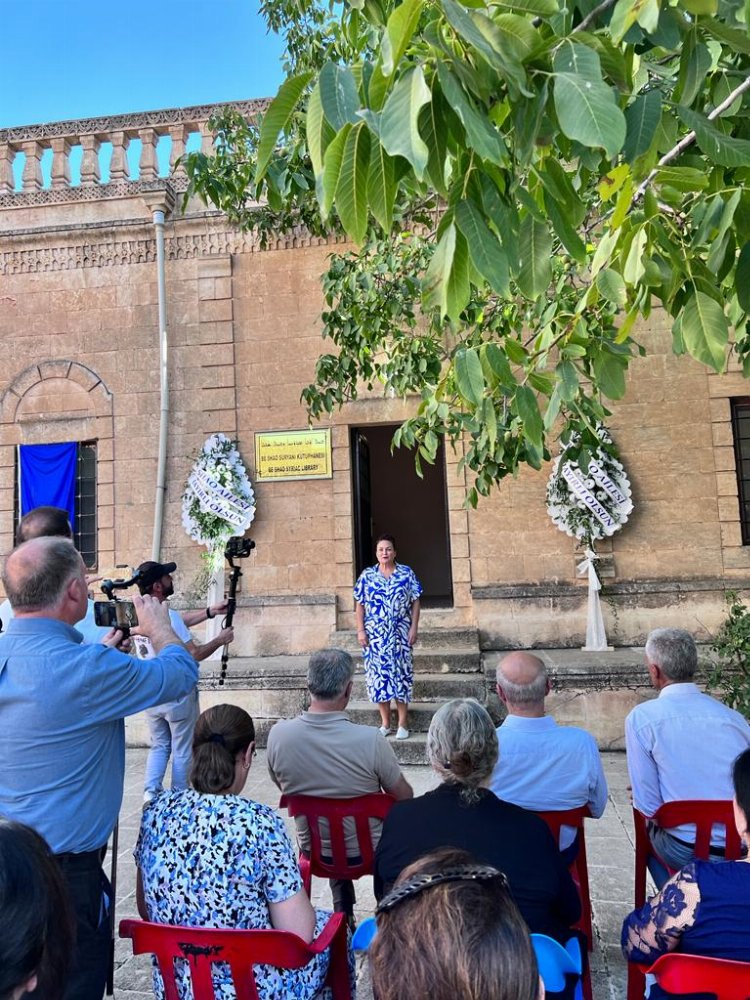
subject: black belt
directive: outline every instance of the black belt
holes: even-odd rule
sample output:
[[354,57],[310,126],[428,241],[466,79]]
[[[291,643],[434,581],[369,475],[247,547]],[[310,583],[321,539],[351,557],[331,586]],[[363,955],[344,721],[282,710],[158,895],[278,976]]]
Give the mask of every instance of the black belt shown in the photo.
[[[725,848],[712,846],[709,847],[709,853],[711,856],[725,858]],[[683,840],[677,837],[673,834],[668,834],[672,839],[681,845],[695,851],[695,843],[691,843]]]
[[63,869],[74,870],[89,870],[101,867],[106,851],[106,845],[96,850],[85,852],[64,852],[54,855],[60,865]]

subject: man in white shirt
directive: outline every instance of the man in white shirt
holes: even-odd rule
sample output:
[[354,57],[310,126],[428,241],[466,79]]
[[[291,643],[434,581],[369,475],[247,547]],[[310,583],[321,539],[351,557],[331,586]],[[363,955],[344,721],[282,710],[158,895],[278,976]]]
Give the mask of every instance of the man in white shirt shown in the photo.
[[[144,801],[148,802],[161,790],[169,759],[172,754],[172,788],[187,788],[192,749],[193,730],[200,713],[197,685],[189,694],[178,700],[153,707],[146,711],[151,739],[151,748],[146,763]],[[138,567],[138,586],[142,595],[149,594],[163,604],[175,593],[171,574],[177,569],[174,562],[164,564],[148,560]],[[170,608],[169,616],[172,629],[197,661],[203,660],[220,647],[233,641],[234,632],[232,627],[222,629],[215,638],[201,644],[194,640],[180,614]],[[155,654],[148,637],[131,633],[134,655],[140,659],[151,659]],[[206,608],[206,616],[213,617],[213,608]]]
[[[635,808],[650,818],[664,802],[688,800],[730,800],[733,796],[731,773],[734,759],[750,745],[750,727],[742,715],[702,692],[693,681],[698,665],[695,642],[686,630],[663,627],[650,632],[645,648],[645,659],[652,685],[659,693],[657,698],[638,705],[628,715],[625,725],[627,759]],[[673,868],[679,868],[692,860],[695,838],[694,826],[687,824],[669,830],[661,829],[652,822],[649,826],[651,841],[659,856]],[[712,855],[722,860],[725,835],[717,830],[712,840]],[[667,879],[665,870],[659,864],[649,864],[657,886]]]
[[[509,713],[498,730],[499,758],[490,780],[490,788],[499,798],[533,811],[559,811],[588,805],[593,817],[600,818],[606,806],[608,791],[596,742],[591,734],[579,728],[558,725],[552,717],[545,715],[545,698],[551,689],[544,662],[528,652],[518,651],[509,654],[500,661],[496,670],[497,693]],[[576,833],[572,827],[562,827],[559,846],[566,860],[571,861],[577,853]]]

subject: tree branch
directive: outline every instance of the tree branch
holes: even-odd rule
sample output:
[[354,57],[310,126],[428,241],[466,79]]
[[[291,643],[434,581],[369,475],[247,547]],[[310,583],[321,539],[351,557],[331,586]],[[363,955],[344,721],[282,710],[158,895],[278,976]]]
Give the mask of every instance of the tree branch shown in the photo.
[[571,33],[575,33],[583,31],[602,13],[615,4],[617,0],[604,0],[600,4],[593,9],[573,30]]
[[[672,161],[695,141],[696,135],[695,131],[690,131],[671,149],[661,157],[657,165],[649,174],[636,190],[632,200],[633,205],[641,198],[661,167]],[[707,117],[710,122],[731,106],[737,98],[750,88],[750,75],[727,96],[724,101],[711,111]]]

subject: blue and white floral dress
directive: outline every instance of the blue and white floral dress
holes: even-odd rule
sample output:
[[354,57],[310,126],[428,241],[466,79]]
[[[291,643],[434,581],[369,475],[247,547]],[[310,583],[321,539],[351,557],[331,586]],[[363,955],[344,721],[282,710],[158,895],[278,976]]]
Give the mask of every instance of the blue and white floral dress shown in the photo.
[[[268,806],[233,795],[206,795],[190,790],[161,792],[144,810],[140,834],[134,855],[142,876],[147,911],[150,921],[175,925],[243,929],[266,929],[271,927],[269,903],[283,902],[302,888],[298,865],[283,820]],[[330,957],[327,950],[300,970],[281,970],[264,965],[254,967],[260,1000],[309,1000],[330,995],[323,987]],[[236,996],[228,966],[214,965],[214,987],[217,1000],[235,1000]],[[178,989],[180,1000],[192,1000],[187,964],[178,959]],[[161,977],[155,968],[153,979],[154,994],[160,1000],[165,997]],[[331,914],[317,909],[315,936],[321,932]]]
[[397,563],[390,577],[381,574],[378,565],[365,569],[358,579],[354,589],[354,599],[365,608],[365,628],[369,644],[364,650],[364,660],[368,698],[373,703],[389,702],[392,698],[408,704],[411,700],[413,681],[412,651],[408,638],[412,617],[412,604],[421,596],[422,588],[413,571],[407,566]]

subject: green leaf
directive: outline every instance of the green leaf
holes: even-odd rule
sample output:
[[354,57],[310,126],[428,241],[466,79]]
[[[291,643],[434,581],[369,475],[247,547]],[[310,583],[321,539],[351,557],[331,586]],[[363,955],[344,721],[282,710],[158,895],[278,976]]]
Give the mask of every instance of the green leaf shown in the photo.
[[456,378],[456,386],[459,393],[466,403],[476,406],[480,405],[483,399],[485,386],[481,363],[478,352],[475,348],[466,349],[462,348],[457,350],[454,359],[454,367]]
[[709,178],[704,170],[692,167],[679,167],[666,166],[658,168],[653,182],[658,185],[667,185],[679,191],[701,191],[709,186]]
[[568,217],[567,208],[560,204],[551,196],[545,193],[544,201],[553,227],[557,235],[572,257],[579,263],[584,263],[586,259],[586,247],[576,231],[571,224]]
[[448,279],[453,264],[456,242],[456,227],[451,223],[445,227],[439,240],[431,261],[423,280],[422,289],[422,296],[424,308],[429,311],[435,309],[439,310],[440,320],[444,318],[448,311]]
[[626,132],[625,117],[615,101],[613,90],[602,81],[598,55],[589,48],[564,40],[556,54],[553,65],[554,77],[553,96],[560,127],[565,135],[580,142],[586,146],[603,148],[609,157],[613,158],[623,146]]
[[718,9],[718,0],[679,0],[679,5],[690,13],[697,16],[712,16],[716,14]]
[[541,451],[543,442],[543,423],[536,397],[533,391],[527,386],[519,386],[516,394],[515,401],[517,412],[523,423],[524,433],[536,449]]
[[357,122],[356,113],[360,106],[360,101],[352,71],[331,62],[326,62],[320,71],[319,78],[320,93],[323,112],[327,120],[337,133],[345,124]]
[[[516,380],[513,376],[507,356],[495,342],[488,342],[480,347],[480,355],[486,375],[490,373],[499,384],[506,387],[514,384]],[[492,378],[486,378],[487,382],[492,382]]]
[[546,225],[527,215],[520,224],[519,249],[521,264],[517,279],[519,287],[526,298],[533,299],[545,292],[550,284],[552,273],[551,257],[552,253],[552,239]]
[[500,166],[507,162],[507,152],[503,139],[490,123],[485,115],[479,113],[457,79],[446,67],[443,62],[438,62],[438,80],[446,99],[464,127],[468,145],[478,153],[480,157]]
[[428,161],[428,148],[418,132],[418,119],[420,110],[431,98],[430,91],[425,82],[422,68],[417,66],[399,79],[387,99],[382,115],[380,132],[382,144],[391,156],[402,156],[410,162],[418,179],[422,180]]
[[509,46],[503,44],[500,38],[500,31],[493,21],[481,12],[469,12],[454,0],[442,0],[442,6],[446,19],[453,29],[464,41],[477,50],[497,73],[520,88],[525,87],[525,73],[519,59]]
[[421,110],[419,120],[419,130],[428,148],[427,176],[440,194],[446,196],[448,191],[446,180],[446,164],[448,148],[448,127],[447,123],[448,109],[439,86],[435,80],[433,84],[431,101]]
[[618,0],[613,11],[609,26],[610,35],[614,44],[619,44],[633,25],[637,23],[641,24],[647,32],[654,30],[658,21],[659,7],[657,0]]
[[645,228],[640,228],[634,235],[630,245],[623,269],[623,277],[627,285],[634,286],[639,282],[644,273],[645,268],[643,258],[644,252],[647,242],[647,233]]
[[685,346],[690,355],[720,373],[724,367],[726,347],[728,342],[728,326],[726,317],[720,305],[713,299],[701,291],[696,291],[687,301],[681,315],[681,331]]
[[490,397],[485,397],[482,402],[482,421],[487,431],[489,447],[493,453],[497,442],[497,415],[494,402]]
[[286,79],[263,116],[258,143],[256,168],[254,178],[254,184],[258,184],[265,174],[278,139],[290,121],[301,95],[313,75],[311,70]]
[[623,151],[623,156],[626,161],[631,163],[649,149],[652,142],[661,117],[662,102],[661,93],[657,90],[652,90],[638,96],[634,102],[625,109],[626,135]]
[[627,356],[615,355],[603,350],[593,358],[593,367],[599,389],[608,398],[614,400],[621,399],[625,393],[625,374],[627,367]]
[[367,196],[371,212],[386,232],[391,228],[397,186],[395,178],[395,169],[393,159],[388,155],[379,142],[371,142],[370,160],[367,190]]
[[736,267],[735,278],[735,287],[739,303],[741,307],[746,313],[750,313],[750,242],[746,242],[740,252]]
[[386,30],[383,35],[381,54],[381,67],[383,74],[387,77],[391,77],[394,73],[400,62],[418,24],[424,0],[404,0],[389,16]]
[[625,306],[627,298],[626,285],[621,275],[617,272],[611,269],[605,268],[596,276],[596,285],[605,300],[616,306],[621,308]]
[[509,277],[507,256],[498,238],[491,232],[478,208],[470,200],[462,200],[456,207],[456,222],[466,240],[472,262],[477,270],[490,285],[496,294],[504,298],[509,294]]
[[320,202],[321,215],[325,219],[329,215],[334,202],[336,191],[339,181],[344,150],[349,133],[352,125],[346,124],[342,130],[338,132],[327,148],[324,157],[323,179],[322,186],[322,198]]
[[361,121],[350,129],[343,152],[340,174],[335,197],[336,208],[343,227],[352,240],[359,244],[363,241],[367,225],[368,212],[367,189],[370,147],[370,134],[365,123]]
[[750,39],[746,31],[731,27],[717,19],[712,19],[701,23],[702,29],[721,41],[726,42],[733,51],[745,54],[750,56]]
[[725,167],[739,167],[750,166],[750,140],[737,138],[727,135],[715,126],[705,116],[680,105],[677,109],[680,118],[696,135],[696,142],[704,154],[716,163]]
[[696,43],[694,34],[690,34],[683,48],[680,63],[680,69],[677,85],[673,91],[673,101],[687,106],[691,105],[704,85],[706,76],[712,66],[712,58],[707,46],[702,43]]
[[316,84],[309,99],[306,120],[306,134],[307,144],[316,180],[316,192],[320,202],[322,199],[323,165],[325,152],[335,134],[329,123],[325,119],[322,109],[319,84]]
[[561,398],[570,403],[577,395],[579,388],[579,381],[576,369],[572,362],[568,360],[564,360],[556,366],[556,373],[559,379],[559,390]]
[[500,0],[493,5],[500,9],[508,9],[518,13],[527,13],[545,18],[550,17],[559,11],[559,5],[558,0]]
[[470,300],[471,294],[469,252],[465,237],[457,230],[452,266],[448,276],[447,289],[447,314],[454,322],[458,324],[460,316]]

